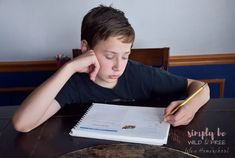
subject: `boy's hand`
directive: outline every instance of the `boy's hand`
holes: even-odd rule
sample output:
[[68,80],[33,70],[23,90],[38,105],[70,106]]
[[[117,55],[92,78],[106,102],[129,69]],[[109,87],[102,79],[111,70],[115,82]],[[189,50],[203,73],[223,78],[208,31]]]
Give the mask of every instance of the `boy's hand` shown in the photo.
[[163,117],[163,121],[169,122],[173,126],[186,125],[190,123],[194,116],[196,112],[188,103],[188,105],[186,104],[183,106],[173,115],[170,114],[173,109],[182,102],[184,101],[182,100],[178,101],[175,101],[171,102],[167,108],[165,109],[165,113]]
[[95,54],[93,50],[90,50],[85,53],[75,58],[69,63],[71,66],[74,72],[81,72],[89,73],[90,77],[90,79],[94,81],[99,70],[100,66]]

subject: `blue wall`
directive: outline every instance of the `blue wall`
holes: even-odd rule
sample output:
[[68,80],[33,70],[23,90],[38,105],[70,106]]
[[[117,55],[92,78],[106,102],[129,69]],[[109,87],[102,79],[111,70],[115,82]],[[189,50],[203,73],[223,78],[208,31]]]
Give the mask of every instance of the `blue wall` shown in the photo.
[[[190,78],[195,79],[209,79],[218,78],[225,79],[225,98],[228,98],[235,97],[235,64],[227,64],[223,65],[208,65],[192,66],[169,67],[169,72]],[[219,89],[218,85],[210,85],[211,91],[211,97],[218,97],[219,95]]]
[[[231,97],[235,97],[235,64],[228,64],[224,65],[217,65],[187,66],[173,67],[169,67],[169,72],[189,78],[196,79],[206,79],[219,78],[223,78],[226,80],[225,83],[225,97],[227,98]],[[5,87],[26,86],[37,86],[44,81],[54,73],[54,72],[50,71],[46,72],[45,71],[41,72],[16,72],[12,73],[4,72],[0,73],[0,87]],[[0,93],[0,106],[3,105],[19,105],[23,100],[29,93],[25,92],[26,93]],[[211,89],[211,96],[214,98],[219,97],[219,89],[218,85],[210,85]]]
[[[14,87],[35,87],[39,85],[53,74],[55,72],[49,71],[43,71],[41,72],[1,72],[0,75],[0,86],[1,88]],[[3,105],[19,105],[29,93],[30,92],[19,93],[21,92],[17,92],[15,93],[0,93],[0,106]]]

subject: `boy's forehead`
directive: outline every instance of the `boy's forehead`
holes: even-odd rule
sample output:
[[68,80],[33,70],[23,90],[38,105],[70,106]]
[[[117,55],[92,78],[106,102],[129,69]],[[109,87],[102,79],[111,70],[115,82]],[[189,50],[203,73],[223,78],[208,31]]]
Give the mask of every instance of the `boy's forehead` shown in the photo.
[[124,42],[125,40],[124,41],[125,37],[121,36],[111,36],[106,39],[101,41],[109,42],[112,41],[110,42],[116,41],[122,43],[128,44],[132,44],[132,42],[126,43],[128,42]]
[[125,42],[124,38],[120,38],[119,36],[117,37],[110,37],[107,39],[108,41],[113,43],[115,40],[115,42],[127,45],[131,45],[134,43],[130,42]]
[[124,43],[123,40],[118,37],[110,37],[105,40],[103,40],[97,43],[98,48],[99,47],[102,47],[104,51],[108,52],[112,52],[116,53],[121,52],[130,52],[130,51],[132,44],[133,43]]
[[119,51],[107,50],[102,51],[105,53],[110,53],[115,55],[122,54],[129,54],[130,52],[130,50],[122,51],[124,52]]

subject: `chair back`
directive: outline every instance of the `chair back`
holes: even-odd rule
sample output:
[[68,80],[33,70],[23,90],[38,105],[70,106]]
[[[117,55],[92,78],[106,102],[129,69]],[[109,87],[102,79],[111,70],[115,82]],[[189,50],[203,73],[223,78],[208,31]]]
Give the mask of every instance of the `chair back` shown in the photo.
[[219,98],[224,98],[225,86],[225,79],[223,78],[216,78],[212,79],[203,79],[200,81],[208,83],[209,86],[212,85],[210,86],[214,85],[218,85],[219,89]]
[[169,58],[169,48],[167,47],[163,48],[150,48],[136,49],[132,49],[130,54],[129,59],[137,61],[142,63],[146,65],[150,65],[155,67],[159,67],[163,69],[167,70],[168,66]]

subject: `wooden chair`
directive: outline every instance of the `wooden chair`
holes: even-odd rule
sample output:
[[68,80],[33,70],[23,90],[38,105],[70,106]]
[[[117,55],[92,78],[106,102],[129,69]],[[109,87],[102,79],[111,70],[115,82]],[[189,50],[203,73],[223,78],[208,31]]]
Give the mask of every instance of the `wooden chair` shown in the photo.
[[209,85],[212,84],[218,84],[219,86],[219,96],[220,98],[224,98],[224,94],[225,84],[225,79],[221,79],[215,78],[217,79],[203,79],[200,81],[208,83]]
[[[150,48],[136,49],[132,49],[130,54],[129,59],[137,61],[147,65],[149,65],[162,68],[166,70],[167,70],[168,66],[169,58],[169,48],[167,47],[163,48]],[[81,51],[78,49],[74,49],[72,50],[73,54],[73,57],[75,57],[81,54]]]
[[129,58],[132,60],[138,61],[144,64],[149,65],[156,67],[159,67],[164,69],[167,70],[169,61],[169,48],[167,47],[163,48],[150,48],[136,49],[132,49]]

